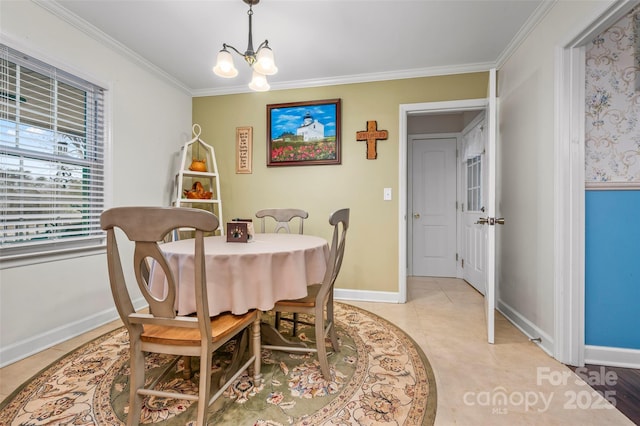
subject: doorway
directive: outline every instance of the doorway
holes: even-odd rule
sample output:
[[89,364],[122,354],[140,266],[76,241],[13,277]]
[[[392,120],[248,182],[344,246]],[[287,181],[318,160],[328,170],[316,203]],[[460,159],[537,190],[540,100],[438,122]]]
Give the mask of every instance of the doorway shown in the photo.
[[[484,111],[487,124],[487,133],[485,151],[486,172],[487,176],[485,188],[486,214],[478,224],[486,227],[486,289],[484,298],[485,306],[487,334],[487,341],[492,345],[495,341],[495,312],[496,296],[495,273],[495,225],[505,223],[504,218],[496,218],[496,193],[497,123],[497,110],[496,69],[492,68],[489,72],[486,98],[455,101],[400,105],[399,130],[399,208],[399,245],[398,249],[399,265],[408,265],[407,251],[408,229],[407,221],[408,215],[407,191],[408,183],[407,165],[408,161],[408,129],[407,125],[408,119],[412,114],[448,113],[466,111]],[[400,267],[398,280],[399,286],[399,303],[406,303],[407,291],[406,285],[408,268]]]
[[[400,122],[399,165],[400,174],[399,181],[399,242],[399,265],[405,265],[405,268],[399,268],[399,274],[398,278],[400,295],[399,299],[401,303],[406,302],[407,295],[406,288],[407,274],[411,272],[410,267],[411,260],[409,254],[409,243],[410,233],[412,229],[409,224],[409,219],[413,218],[412,212],[408,211],[410,195],[408,189],[410,184],[409,165],[410,158],[409,154],[409,134],[420,135],[435,134],[442,137],[447,131],[433,124],[426,128],[417,128],[414,119],[418,117],[428,117],[425,122],[443,121],[443,115],[453,115],[467,114],[467,119],[471,121],[469,114],[477,114],[486,110],[487,104],[487,99],[472,99],[468,100],[424,103],[401,105],[399,121]],[[456,229],[460,228],[461,219],[456,218]],[[460,132],[464,129],[464,124],[455,131]],[[456,276],[461,277],[461,271],[456,270]],[[461,173],[457,172],[458,180]],[[458,237],[456,244],[460,244]]]
[[[409,117],[407,124],[410,135],[407,146],[408,150],[408,263],[407,274],[412,276],[461,278],[485,295],[486,227],[479,224],[479,219],[485,214],[483,185],[487,183],[484,151],[486,134],[484,110],[456,111],[445,114],[422,114]],[[428,130],[446,131],[448,133],[432,133]],[[416,129],[427,133],[412,134]]]
[[[585,135],[584,131],[585,109],[585,45],[636,6],[639,2],[617,2],[583,30],[558,52],[556,71],[558,82],[556,97],[558,108],[558,128],[556,140],[556,153],[557,189],[555,199],[555,215],[558,224],[555,234],[556,258],[561,260],[556,263],[554,272],[555,302],[555,341],[553,355],[555,359],[568,365],[583,366],[585,359],[585,157]],[[629,358],[635,355],[621,351],[617,365],[637,363]]]

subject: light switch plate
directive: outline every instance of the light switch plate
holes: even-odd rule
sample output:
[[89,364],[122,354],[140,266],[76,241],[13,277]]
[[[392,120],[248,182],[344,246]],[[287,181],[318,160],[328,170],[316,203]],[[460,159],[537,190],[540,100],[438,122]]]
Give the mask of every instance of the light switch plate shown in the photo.
[[383,199],[386,201],[388,201],[392,199],[392,189],[390,188],[384,188],[384,192]]

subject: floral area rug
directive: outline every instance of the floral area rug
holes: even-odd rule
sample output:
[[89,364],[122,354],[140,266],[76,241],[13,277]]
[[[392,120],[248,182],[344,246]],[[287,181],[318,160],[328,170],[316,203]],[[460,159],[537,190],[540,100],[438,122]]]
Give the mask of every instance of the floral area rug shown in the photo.
[[[249,375],[240,376],[209,409],[208,424],[252,425],[433,425],[435,418],[437,397],[433,372],[425,355],[412,339],[395,326],[374,314],[343,303],[336,303],[335,314],[341,351],[328,353],[333,376],[331,381],[324,381],[315,354],[291,353],[262,349],[262,382],[258,386]],[[126,329],[120,328],[86,344],[62,358],[35,376],[0,404],[0,425],[125,425],[128,408],[129,341]],[[142,423],[163,426],[195,426],[195,402],[148,397],[144,402]],[[183,373],[185,360],[179,359],[169,374],[155,386],[183,390],[197,394],[197,364],[191,365],[195,376],[188,380]],[[162,367],[175,360],[173,356],[149,354],[146,358],[146,368],[151,376],[160,372]],[[216,351],[213,368],[220,371],[229,363],[234,342]],[[299,327],[298,340],[314,342],[313,327]],[[282,322],[283,335],[290,331],[290,323]]]

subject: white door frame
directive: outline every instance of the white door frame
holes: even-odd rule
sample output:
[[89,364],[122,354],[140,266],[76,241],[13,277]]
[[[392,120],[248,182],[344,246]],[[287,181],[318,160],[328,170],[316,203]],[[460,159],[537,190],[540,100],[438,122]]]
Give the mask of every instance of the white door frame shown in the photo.
[[405,104],[401,104],[399,110],[399,144],[398,210],[398,227],[398,267],[399,303],[406,303],[407,297],[407,269],[408,265],[407,248],[407,233],[408,229],[407,220],[408,172],[408,148],[407,119],[409,115],[420,113],[455,112],[481,110],[487,108],[487,98],[451,101]]
[[555,152],[554,171],[556,179],[554,202],[554,220],[555,224],[554,245],[556,262],[554,272],[555,304],[554,345],[553,355],[559,362],[579,366],[584,365],[585,297],[585,175],[584,171],[585,159],[585,45],[597,35],[609,27],[639,3],[619,0],[609,5],[596,19],[582,28],[569,40],[556,50],[556,94]]

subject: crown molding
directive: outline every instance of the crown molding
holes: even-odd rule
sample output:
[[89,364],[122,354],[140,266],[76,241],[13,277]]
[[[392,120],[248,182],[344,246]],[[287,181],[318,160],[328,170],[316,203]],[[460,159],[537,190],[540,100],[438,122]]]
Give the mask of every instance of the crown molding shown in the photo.
[[[553,6],[558,0],[545,0],[536,10],[495,62],[476,63],[453,66],[444,66],[394,71],[378,73],[370,73],[340,76],[330,78],[295,80],[271,84],[271,91],[278,90],[297,89],[348,84],[437,76],[478,72],[485,72],[492,68],[500,68]],[[246,93],[255,93],[244,84],[220,88],[193,89],[144,58],[120,42],[109,36],[99,29],[63,7],[56,0],[31,0],[36,4],[104,45],[120,53],[133,62],[179,89],[194,97],[215,96]]]
[[[348,84],[368,83],[372,82],[416,78],[480,72],[485,72],[494,67],[496,63],[476,63],[456,66],[436,67],[395,71],[379,73],[372,73],[340,76],[331,78],[319,79],[310,79],[291,81],[276,83],[271,83],[271,87],[270,91],[279,90],[297,89]],[[255,93],[245,85],[220,88],[193,90],[193,97],[217,96],[244,93]]]
[[496,61],[496,68],[500,69],[524,41],[534,29],[550,11],[557,2],[557,0],[544,0],[536,9],[532,15],[528,19],[498,58]]
[[54,0],[32,0],[32,2],[51,13],[55,16],[81,31],[97,41],[121,54],[133,62],[164,80],[187,94],[192,95],[192,90],[179,80],[164,71],[123,44],[106,34],[102,31],[60,5]]

